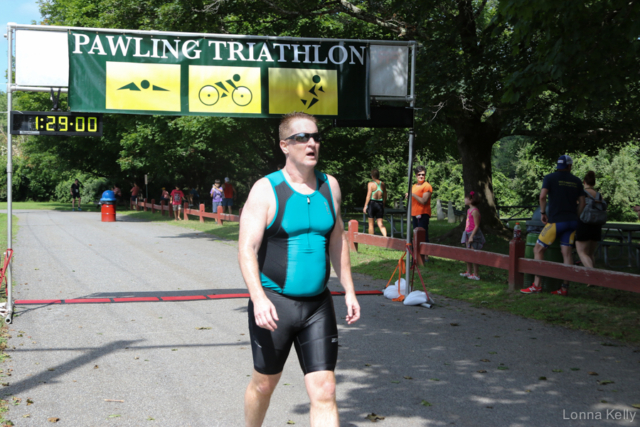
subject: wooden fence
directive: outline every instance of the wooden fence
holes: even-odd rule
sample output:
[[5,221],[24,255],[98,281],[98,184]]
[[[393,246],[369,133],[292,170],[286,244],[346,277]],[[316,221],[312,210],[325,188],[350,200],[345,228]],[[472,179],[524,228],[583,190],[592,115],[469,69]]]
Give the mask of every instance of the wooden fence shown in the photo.
[[[182,220],[189,221],[189,215],[194,216],[198,216],[201,223],[205,223],[204,218],[214,219],[218,225],[222,225],[224,221],[239,222],[242,212],[242,208],[240,208],[239,215],[224,214],[224,208],[220,206],[217,208],[217,212],[213,213],[205,212],[205,204],[200,204],[198,210],[189,208],[189,205],[186,201],[181,211],[183,216]],[[135,201],[131,201],[131,209],[138,211],[142,210],[146,212],[150,210],[153,214],[158,210],[163,216],[167,211],[170,218],[173,214],[173,208],[171,204],[167,203],[163,200],[158,204],[155,203],[155,199],[152,199],[149,204],[146,199]]]
[[[634,292],[640,292],[640,275],[576,266],[571,266],[554,262],[525,259],[525,240],[512,240],[509,244],[509,255],[505,255],[484,251],[428,243],[424,242],[425,230],[421,228],[415,228],[412,247],[414,257],[418,264],[422,265],[420,254],[478,264],[508,270],[508,291],[520,290],[524,284],[524,274],[538,274],[553,278]],[[359,233],[357,221],[353,220],[349,222],[347,234],[350,248],[353,252],[358,250],[358,244],[362,244],[388,248],[400,251],[406,250],[406,240]]]

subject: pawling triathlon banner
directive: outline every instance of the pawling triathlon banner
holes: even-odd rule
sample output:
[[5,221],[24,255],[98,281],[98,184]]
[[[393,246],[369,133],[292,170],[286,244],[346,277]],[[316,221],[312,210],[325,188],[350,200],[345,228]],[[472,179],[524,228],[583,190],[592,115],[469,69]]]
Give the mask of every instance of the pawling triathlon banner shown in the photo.
[[315,115],[349,119],[367,119],[369,114],[368,72],[369,62],[369,48],[366,43],[345,41],[320,42],[283,40],[240,39],[172,37],[71,31],[69,38],[69,98],[71,111],[163,115],[200,115],[246,117],[277,117],[296,110]]

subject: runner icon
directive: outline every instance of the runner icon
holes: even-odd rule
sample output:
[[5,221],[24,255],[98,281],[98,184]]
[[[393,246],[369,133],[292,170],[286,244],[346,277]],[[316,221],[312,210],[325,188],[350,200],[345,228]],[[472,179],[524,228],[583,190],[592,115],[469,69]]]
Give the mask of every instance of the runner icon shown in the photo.
[[[241,78],[239,74],[235,74],[232,79],[227,80],[224,82],[220,81],[212,85],[206,85],[201,88],[199,94],[199,99],[204,105],[211,106],[215,105],[220,99],[229,96],[229,90],[225,84],[226,83],[234,89],[231,92],[231,99],[237,106],[244,107],[251,103],[253,96],[251,90],[245,86],[238,86],[233,82],[238,82]],[[221,95],[219,88],[223,91]]]
[[[320,83],[321,79],[319,75],[314,75],[312,79],[314,84],[313,86],[308,92],[312,94],[313,96],[307,107],[307,111],[309,109],[315,104],[320,101],[319,100],[316,91],[317,90],[324,93],[323,87],[321,85],[320,87],[316,89],[317,85]],[[308,101],[304,99],[301,99],[302,103],[306,106]]]
[[116,90],[123,90],[127,89],[131,91],[141,91],[140,87],[145,90],[152,86],[152,91],[169,91],[169,90],[155,85],[151,85],[149,81],[147,80],[142,80],[139,87],[133,82],[126,85]]

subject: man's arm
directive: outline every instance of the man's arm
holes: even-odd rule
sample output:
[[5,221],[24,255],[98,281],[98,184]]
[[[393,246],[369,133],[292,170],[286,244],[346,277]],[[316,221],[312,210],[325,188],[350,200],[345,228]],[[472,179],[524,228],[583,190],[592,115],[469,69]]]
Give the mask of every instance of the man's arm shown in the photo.
[[330,237],[329,252],[331,263],[341,284],[345,291],[345,301],[348,313],[346,319],[347,323],[351,324],[357,321],[360,317],[360,307],[355,294],[354,286],[351,274],[349,248],[347,237],[344,231],[344,225],[342,220],[340,211],[341,201],[341,193],[339,185],[336,179],[331,176],[328,176],[329,183],[331,188],[336,214],[336,222]]
[[426,204],[430,199],[432,192],[424,192],[422,196],[417,196],[416,194],[412,193],[412,197],[417,200],[420,204]]
[[548,222],[546,214],[546,210],[547,200],[548,189],[542,187],[541,192],[539,198],[539,202],[542,222],[546,224]]
[[275,307],[266,296],[261,283],[257,256],[263,237],[269,219],[275,215],[275,197],[268,180],[262,177],[253,187],[244,206],[243,214],[240,218],[240,226],[238,258],[242,274],[254,306],[255,323],[260,327],[273,331],[277,328],[276,322],[278,318]]

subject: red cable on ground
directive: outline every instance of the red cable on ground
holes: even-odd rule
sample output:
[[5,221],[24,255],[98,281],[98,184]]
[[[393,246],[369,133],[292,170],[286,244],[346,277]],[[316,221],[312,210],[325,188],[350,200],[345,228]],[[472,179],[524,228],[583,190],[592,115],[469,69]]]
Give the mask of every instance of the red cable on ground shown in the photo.
[[[16,300],[13,305],[33,305],[56,304],[85,304],[90,303],[94,304],[109,303],[148,302],[162,302],[181,301],[204,300],[229,299],[238,298],[249,298],[249,293],[243,293],[239,294],[218,294],[202,295],[180,296],[150,297],[136,297],[114,298],[91,298],[69,299],[32,300]],[[356,295],[382,295],[382,291],[372,290],[370,291],[356,291]],[[344,292],[331,292],[331,296],[339,296],[344,295]]]

